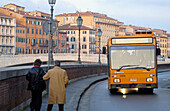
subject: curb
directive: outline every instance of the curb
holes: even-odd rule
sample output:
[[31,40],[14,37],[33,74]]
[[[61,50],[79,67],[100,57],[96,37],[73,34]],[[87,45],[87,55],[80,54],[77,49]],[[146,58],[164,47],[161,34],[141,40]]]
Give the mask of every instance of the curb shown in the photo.
[[77,106],[76,111],[78,111],[80,102],[82,97],[89,88],[93,85],[97,83],[105,80],[109,78],[108,77],[104,77],[104,78],[97,80],[93,82],[85,88],[81,94],[79,99],[78,102]]

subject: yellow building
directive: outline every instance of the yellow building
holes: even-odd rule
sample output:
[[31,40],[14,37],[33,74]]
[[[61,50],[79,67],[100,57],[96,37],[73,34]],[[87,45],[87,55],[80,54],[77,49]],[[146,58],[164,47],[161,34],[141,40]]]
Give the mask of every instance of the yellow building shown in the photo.
[[105,46],[106,44],[107,46],[107,42],[108,38],[115,36],[119,36],[121,34],[121,35],[125,35],[125,32],[122,32],[124,31],[123,28],[121,33],[120,32],[120,26],[123,25],[123,22],[120,22],[117,20],[107,16],[108,15],[98,13],[90,12],[91,11],[83,12],[79,12],[77,11],[76,13],[72,13],[56,15],[55,18],[59,21],[59,27],[60,25],[71,24],[77,24],[77,21],[76,21],[79,15],[81,15],[82,19],[83,19],[83,23],[82,25],[86,26],[95,30],[96,32],[95,41],[96,39],[96,46],[95,44],[96,53],[100,52],[99,51],[99,39],[97,35],[97,30],[100,28],[102,30],[101,43],[101,47]]
[[169,59],[170,57],[170,34],[166,34],[168,39],[167,40],[167,55]]
[[21,6],[19,6],[15,4],[8,4],[3,6],[8,9],[10,9],[16,11],[23,11],[24,13],[25,9],[25,8]]
[[[80,37],[80,53],[87,54],[94,54],[95,52],[95,30],[94,30],[90,28],[85,26],[81,26]],[[67,44],[69,44],[70,53],[78,53],[79,45],[79,27],[76,25],[75,25],[65,24],[67,25],[63,25],[58,27],[60,31],[66,32],[67,34]]]
[[16,31],[15,33],[16,27],[16,19],[14,18],[1,13],[0,14],[0,56],[1,54],[5,55],[3,54],[8,55],[12,55],[10,54],[14,55],[15,54],[15,50],[16,44],[15,45]]
[[166,34],[166,31],[164,30],[158,29],[154,29],[152,30],[154,34],[155,37],[156,35],[157,43],[159,45],[156,45],[160,48],[161,52],[161,56],[168,57],[168,49],[169,51],[168,44],[168,38]]
[[50,19],[50,14],[45,13],[40,11],[31,11],[33,12],[28,12],[28,14],[34,16],[38,16],[48,19]]

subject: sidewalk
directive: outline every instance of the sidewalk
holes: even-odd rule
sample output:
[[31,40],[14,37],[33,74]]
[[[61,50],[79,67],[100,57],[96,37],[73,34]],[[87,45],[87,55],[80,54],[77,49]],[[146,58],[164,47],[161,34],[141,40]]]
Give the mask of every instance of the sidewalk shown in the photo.
[[[76,110],[80,96],[85,89],[91,84],[96,81],[104,78],[107,78],[107,75],[99,75],[101,76],[96,76],[90,77],[83,79],[78,80],[74,82],[72,82],[67,86],[66,91],[66,103],[64,107],[65,109],[65,111],[76,111]],[[43,96],[41,111],[46,111],[48,103],[48,95],[44,97]],[[53,106],[53,110],[51,111],[58,111],[58,106],[57,104]],[[29,106],[28,108],[23,111],[30,111],[30,110]]]

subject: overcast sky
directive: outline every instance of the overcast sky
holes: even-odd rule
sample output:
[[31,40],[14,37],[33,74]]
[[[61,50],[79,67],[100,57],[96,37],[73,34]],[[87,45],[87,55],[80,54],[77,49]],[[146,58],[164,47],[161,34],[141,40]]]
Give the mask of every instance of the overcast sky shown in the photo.
[[[118,20],[122,22],[126,25],[132,25],[155,29],[154,28],[165,30],[169,33],[170,33],[170,0],[57,0],[55,5],[54,8],[54,15],[65,13],[74,13],[77,11],[82,11],[80,12],[89,11],[96,12],[104,14],[107,14],[108,16]],[[7,4],[12,3],[25,7],[25,10],[28,11],[38,10],[43,12],[50,13],[50,7],[48,3],[48,0],[0,0],[0,6],[2,7]]]

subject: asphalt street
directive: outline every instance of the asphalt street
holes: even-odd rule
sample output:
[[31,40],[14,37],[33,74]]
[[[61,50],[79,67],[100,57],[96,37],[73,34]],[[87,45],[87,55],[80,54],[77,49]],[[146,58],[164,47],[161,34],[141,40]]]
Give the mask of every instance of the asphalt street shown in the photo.
[[139,94],[137,90],[133,89],[134,90],[127,90],[127,94],[117,93],[119,94],[110,94],[109,90],[107,88],[107,84],[108,86],[107,80],[94,85],[86,92],[82,99],[80,103],[79,111],[170,111],[170,72],[163,72],[158,74],[159,87],[158,89],[154,89],[154,93],[152,94]]

